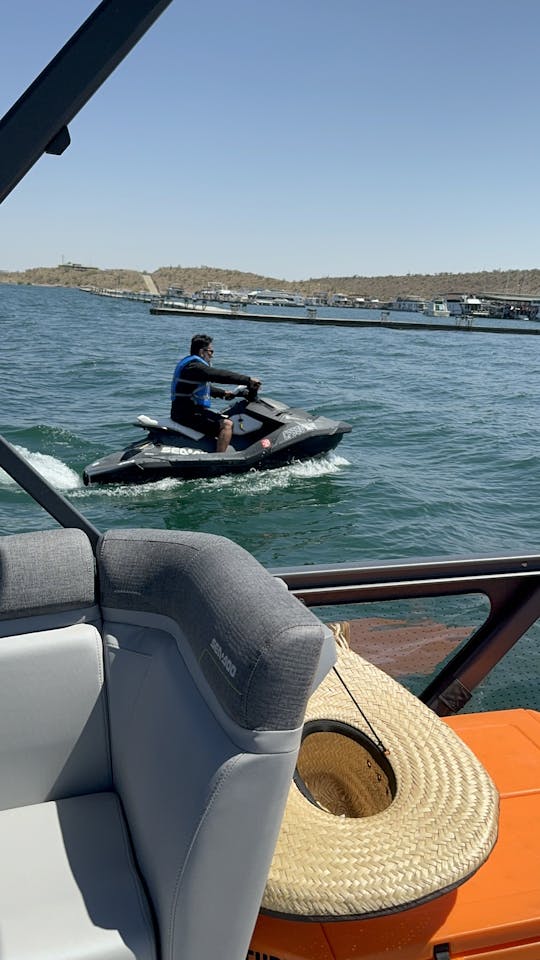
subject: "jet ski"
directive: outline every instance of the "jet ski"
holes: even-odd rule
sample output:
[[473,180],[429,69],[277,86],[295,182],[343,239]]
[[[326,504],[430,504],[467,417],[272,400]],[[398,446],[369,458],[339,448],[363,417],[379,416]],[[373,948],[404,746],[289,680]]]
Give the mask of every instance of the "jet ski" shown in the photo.
[[84,484],[138,484],[158,481],[169,477],[182,479],[209,478],[225,474],[238,474],[252,470],[277,468],[296,461],[309,459],[330,452],[352,428],[350,424],[316,415],[240,388],[230,406],[222,411],[233,423],[232,442],[224,453],[215,453],[215,440],[170,419],[155,419],[141,414],[134,423],[145,431],[145,436],[119,452],[111,454],[88,465],[83,472]]

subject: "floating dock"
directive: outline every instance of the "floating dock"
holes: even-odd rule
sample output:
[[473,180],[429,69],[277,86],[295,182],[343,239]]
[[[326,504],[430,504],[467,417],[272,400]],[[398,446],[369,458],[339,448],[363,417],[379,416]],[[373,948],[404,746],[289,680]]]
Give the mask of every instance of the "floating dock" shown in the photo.
[[222,318],[271,323],[288,323],[310,325],[364,328],[386,328],[404,330],[419,330],[528,335],[540,335],[540,322],[537,328],[480,325],[468,318],[457,318],[452,322],[428,322],[391,319],[384,313],[378,318],[372,319],[330,316],[332,317],[319,316],[313,309],[307,316],[289,315],[281,315],[250,313],[242,309],[236,311],[232,308],[222,309],[212,307],[210,311],[185,307],[168,307],[156,305],[150,308],[150,313],[155,315],[202,316],[206,315],[216,319]]

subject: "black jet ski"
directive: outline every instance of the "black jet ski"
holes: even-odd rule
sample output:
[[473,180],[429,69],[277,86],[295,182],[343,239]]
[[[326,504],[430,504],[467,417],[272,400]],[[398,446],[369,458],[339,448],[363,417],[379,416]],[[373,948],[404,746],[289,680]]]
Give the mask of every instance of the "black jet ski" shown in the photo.
[[111,454],[88,465],[83,472],[84,484],[132,484],[154,482],[168,477],[185,479],[214,477],[219,475],[281,467],[294,461],[309,459],[330,452],[352,428],[348,423],[314,415],[268,398],[250,395],[245,388],[238,391],[235,401],[222,412],[233,421],[232,443],[224,453],[215,453],[215,440],[169,419],[158,420],[142,415],[134,423],[145,430],[145,436],[122,451]]

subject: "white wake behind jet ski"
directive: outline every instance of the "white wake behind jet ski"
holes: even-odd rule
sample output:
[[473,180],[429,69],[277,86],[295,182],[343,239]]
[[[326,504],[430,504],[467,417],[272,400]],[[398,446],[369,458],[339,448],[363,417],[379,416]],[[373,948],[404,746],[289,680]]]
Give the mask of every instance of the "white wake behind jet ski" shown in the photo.
[[211,477],[280,467],[292,462],[309,459],[330,452],[352,428],[348,423],[314,415],[269,398],[251,395],[243,388],[232,404],[223,411],[233,422],[232,442],[225,453],[215,453],[215,440],[170,419],[155,419],[141,414],[134,423],[145,430],[145,436],[121,451],[109,455],[88,465],[83,472],[84,484],[131,484],[153,482],[169,477],[186,479]]

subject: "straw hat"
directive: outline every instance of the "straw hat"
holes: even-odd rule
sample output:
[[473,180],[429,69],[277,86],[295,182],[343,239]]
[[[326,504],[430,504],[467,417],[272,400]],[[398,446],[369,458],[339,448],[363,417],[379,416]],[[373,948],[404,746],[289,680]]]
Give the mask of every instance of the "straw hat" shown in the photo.
[[497,838],[498,796],[491,779],[474,755],[444,722],[395,681],[348,649],[338,649],[338,662],[309,700],[302,745],[263,899],[262,910],[279,916],[310,920],[334,920],[372,917],[415,906],[453,889],[475,872],[488,856]]

